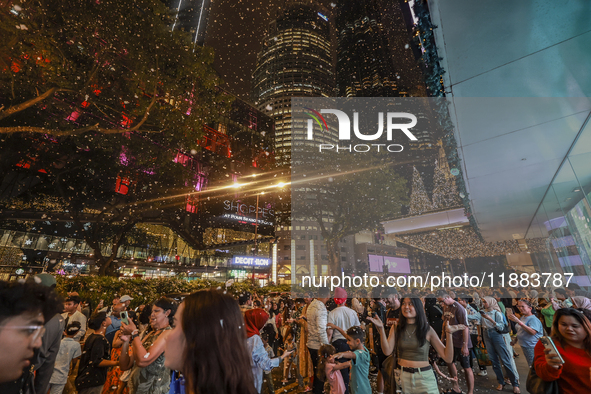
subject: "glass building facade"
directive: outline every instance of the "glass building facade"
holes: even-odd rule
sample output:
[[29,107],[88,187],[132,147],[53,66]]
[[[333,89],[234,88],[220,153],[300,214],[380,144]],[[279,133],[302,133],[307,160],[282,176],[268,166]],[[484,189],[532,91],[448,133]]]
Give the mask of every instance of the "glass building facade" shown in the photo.
[[272,23],[264,40],[262,49],[258,55],[256,66],[253,76],[253,99],[259,109],[274,119],[275,125],[275,138],[276,158],[277,164],[289,164],[292,143],[291,104],[291,97],[334,97],[335,87],[333,70],[330,21],[321,8],[302,4],[294,4]]
[[573,143],[550,184],[534,218],[531,223],[527,233],[527,238],[547,237],[546,246],[547,253],[536,256],[538,260],[538,265],[541,272],[550,272],[572,274],[571,282],[586,287],[591,286],[591,166],[591,125],[588,117]]
[[385,19],[389,14],[389,10],[385,7],[380,0],[371,0],[367,1],[344,1],[339,3],[336,21],[338,39],[337,52],[337,84],[340,97],[393,97],[406,96],[407,92],[398,90],[397,81],[400,77],[395,71],[387,33],[384,25]]

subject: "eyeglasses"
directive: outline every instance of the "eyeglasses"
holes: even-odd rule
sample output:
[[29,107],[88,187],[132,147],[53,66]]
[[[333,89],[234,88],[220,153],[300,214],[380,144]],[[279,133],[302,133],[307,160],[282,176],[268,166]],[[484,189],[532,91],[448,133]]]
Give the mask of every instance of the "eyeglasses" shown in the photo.
[[31,336],[31,344],[33,344],[41,337],[42,337],[46,330],[44,326],[36,325],[32,325],[28,326],[6,326],[1,329],[17,329],[25,331],[27,334],[27,336]]

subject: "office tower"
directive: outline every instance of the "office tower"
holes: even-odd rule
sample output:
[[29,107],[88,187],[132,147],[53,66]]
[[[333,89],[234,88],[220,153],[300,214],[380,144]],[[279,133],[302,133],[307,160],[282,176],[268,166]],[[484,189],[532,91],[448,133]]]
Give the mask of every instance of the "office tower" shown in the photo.
[[211,0],[165,0],[164,2],[171,10],[170,21],[171,29],[184,31],[190,33],[193,44],[202,46],[205,39],[209,14],[211,7]]
[[385,14],[380,0],[344,0],[338,2],[336,16],[337,42],[337,84],[339,96],[348,97],[395,97],[407,95],[399,90],[397,84],[397,77],[391,55],[387,35],[384,24]]
[[276,159],[278,164],[289,164],[293,137],[291,127],[291,97],[332,97],[335,91],[330,29],[331,25],[326,11],[319,7],[296,2],[292,4],[275,20],[270,23],[269,29],[264,39],[262,48],[257,57],[257,62],[253,77],[253,99],[260,110],[271,116],[275,122]]

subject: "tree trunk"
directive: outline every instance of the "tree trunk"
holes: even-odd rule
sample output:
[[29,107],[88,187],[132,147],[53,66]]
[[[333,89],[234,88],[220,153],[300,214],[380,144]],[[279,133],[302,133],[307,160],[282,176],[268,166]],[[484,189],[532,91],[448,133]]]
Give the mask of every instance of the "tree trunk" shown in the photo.
[[100,259],[99,276],[117,276],[117,272],[116,268],[113,264],[113,262],[115,258],[113,255],[106,259],[102,258]]
[[338,247],[338,241],[334,241],[326,240],[327,251],[329,260],[329,275],[334,276],[340,276],[341,270],[340,259],[340,255],[337,249]]

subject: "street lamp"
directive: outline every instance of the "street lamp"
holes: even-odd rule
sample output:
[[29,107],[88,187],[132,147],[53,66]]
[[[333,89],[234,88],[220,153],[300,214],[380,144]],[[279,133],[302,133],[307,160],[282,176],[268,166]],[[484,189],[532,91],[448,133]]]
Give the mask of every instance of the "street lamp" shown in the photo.
[[[256,194],[256,198],[255,221],[255,229],[254,242],[253,257],[256,257],[258,253],[258,224],[259,202],[259,198],[261,194],[264,194],[264,191]],[[255,279],[255,265],[253,264],[252,279],[254,285]]]

